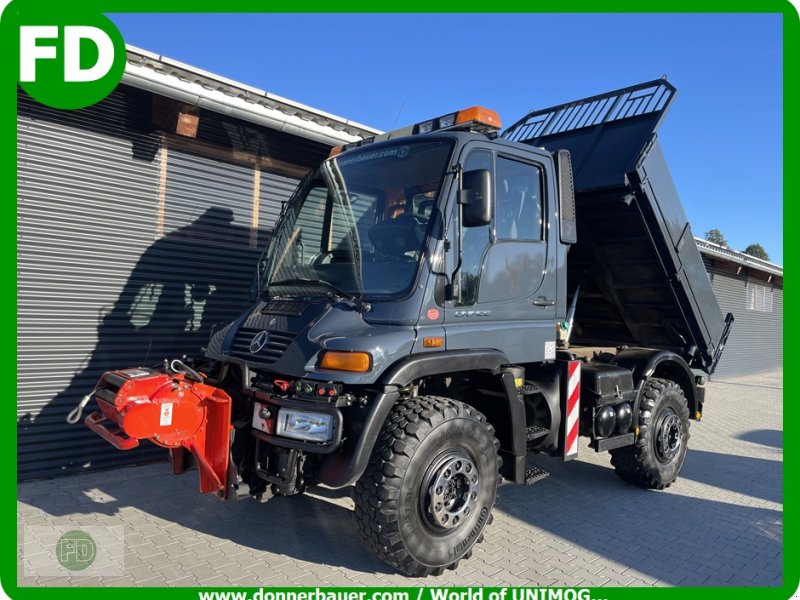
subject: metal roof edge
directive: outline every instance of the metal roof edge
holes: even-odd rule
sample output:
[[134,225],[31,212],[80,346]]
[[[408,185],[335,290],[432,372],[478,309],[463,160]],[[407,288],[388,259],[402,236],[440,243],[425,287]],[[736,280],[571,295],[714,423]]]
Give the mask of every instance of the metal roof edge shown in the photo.
[[704,253],[713,256],[719,257],[775,275],[783,276],[783,266],[737,251],[731,249],[704,239],[695,237],[696,242],[699,250]]
[[128,58],[122,82],[219,112],[231,114],[243,119],[333,145],[355,141],[380,133],[377,129],[334,115],[256,88],[131,45],[126,45]]

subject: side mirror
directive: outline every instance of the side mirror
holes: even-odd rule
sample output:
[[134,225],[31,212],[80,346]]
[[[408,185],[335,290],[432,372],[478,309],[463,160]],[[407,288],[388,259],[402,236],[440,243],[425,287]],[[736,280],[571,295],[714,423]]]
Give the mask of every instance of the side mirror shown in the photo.
[[467,171],[462,174],[462,187],[459,200],[462,207],[463,227],[477,227],[486,225],[491,222],[493,198],[493,191],[491,171],[484,169]]

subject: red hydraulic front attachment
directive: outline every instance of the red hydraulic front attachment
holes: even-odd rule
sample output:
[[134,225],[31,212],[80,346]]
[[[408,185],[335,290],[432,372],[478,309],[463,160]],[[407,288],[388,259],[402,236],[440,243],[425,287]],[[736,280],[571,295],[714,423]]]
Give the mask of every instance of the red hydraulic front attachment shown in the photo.
[[200,493],[215,493],[223,497],[226,493],[231,423],[231,399],[223,390],[191,379],[184,372],[171,373],[141,368],[105,372],[97,384],[95,396],[100,409],[87,417],[84,424],[121,451],[138,447],[139,440],[147,439],[155,444],[169,449],[175,474],[183,473],[187,461],[186,450],[194,457],[200,472]]

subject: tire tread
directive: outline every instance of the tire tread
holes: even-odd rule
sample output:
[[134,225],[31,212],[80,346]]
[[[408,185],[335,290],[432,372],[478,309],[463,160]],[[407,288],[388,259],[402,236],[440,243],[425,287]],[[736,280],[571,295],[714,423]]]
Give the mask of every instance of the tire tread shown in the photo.
[[[448,564],[434,567],[419,563],[407,550],[401,537],[395,517],[405,469],[417,448],[431,431],[445,421],[456,418],[467,418],[477,422],[486,429],[492,439],[499,471],[501,460],[498,453],[500,446],[493,428],[484,415],[469,405],[442,396],[421,396],[408,399],[394,406],[379,435],[364,474],[355,486],[355,520],[360,536],[377,556],[392,566],[410,576],[422,577],[441,574],[446,569],[455,569],[461,559],[471,556],[472,546],[458,559]],[[476,544],[483,540],[482,532],[476,539]],[[486,524],[491,524],[491,512]]]
[[675,480],[663,481],[658,470],[654,464],[654,458],[650,451],[652,433],[651,429],[653,417],[659,400],[670,390],[677,391],[683,400],[680,406],[680,416],[687,425],[683,442],[688,445],[689,437],[689,430],[688,426],[689,412],[688,405],[681,389],[674,381],[658,378],[649,378],[644,385],[640,406],[639,423],[640,433],[633,445],[611,450],[611,463],[617,475],[626,482],[647,489],[663,490],[669,487]]

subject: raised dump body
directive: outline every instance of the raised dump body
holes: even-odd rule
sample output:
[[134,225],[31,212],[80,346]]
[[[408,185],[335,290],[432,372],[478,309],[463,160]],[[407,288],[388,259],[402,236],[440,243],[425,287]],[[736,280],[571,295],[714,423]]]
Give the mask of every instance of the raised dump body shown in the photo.
[[608,346],[627,345],[671,350],[683,356],[692,367],[712,373],[721,354],[733,317],[723,317],[655,133],[676,94],[675,88],[662,79],[527,114],[503,133],[504,138],[553,150],[566,149],[571,152],[576,196],[577,243],[571,247],[568,258],[568,289],[570,297],[581,284],[571,341],[573,345]]

